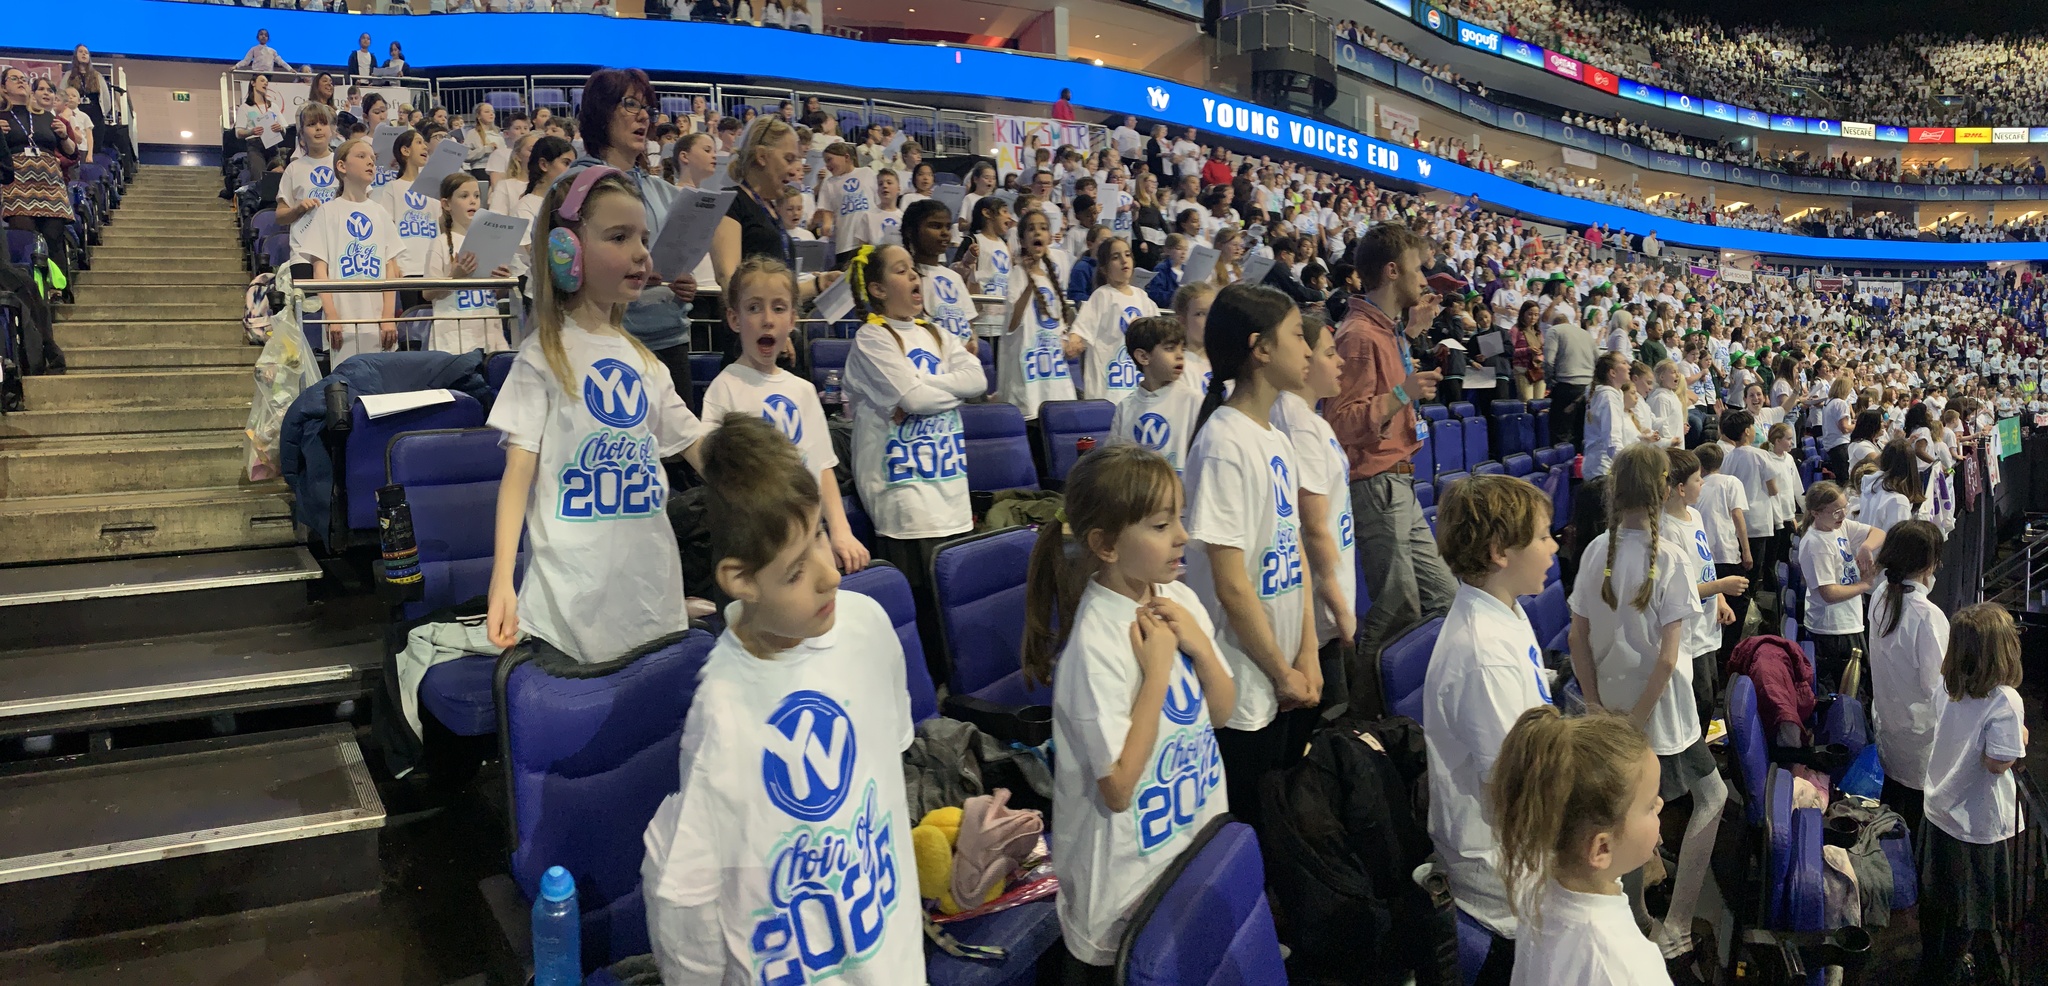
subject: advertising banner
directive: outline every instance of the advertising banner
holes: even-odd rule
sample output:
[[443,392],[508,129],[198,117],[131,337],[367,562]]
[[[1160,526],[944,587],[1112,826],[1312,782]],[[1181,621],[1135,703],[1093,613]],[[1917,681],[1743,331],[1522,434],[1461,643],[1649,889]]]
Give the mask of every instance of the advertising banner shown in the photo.
[[1665,106],[1666,94],[1663,89],[1636,80],[1620,79],[1619,95],[1625,98],[1657,106]]
[[1417,2],[1412,17],[1424,27],[1450,40],[1457,41],[1456,19],[1441,9],[1426,2]]
[[1585,150],[1600,152],[1606,152],[1608,148],[1601,135],[1581,128],[1569,126],[1555,120],[1547,119],[1543,122],[1544,137],[1554,142],[1578,147]]
[[1665,105],[1667,109],[1696,114],[1704,113],[1704,100],[1683,93],[1667,91],[1665,95]]
[[1955,139],[1955,131],[1950,128],[1907,127],[1909,142],[1916,144],[1926,144],[1953,143]]
[[1380,6],[1393,11],[1405,17],[1412,17],[1413,13],[1412,0],[1375,0]]
[[1031,161],[1037,148],[1055,149],[1062,145],[1089,146],[1089,131],[1085,124],[1073,121],[994,115],[992,125],[995,155],[999,172],[1021,171],[1025,163]]
[[1866,123],[1843,121],[1841,125],[1843,137],[1875,140],[1876,136],[1876,126]]
[[1420,127],[1419,117],[1413,113],[1397,109],[1381,101],[1378,105],[1379,125],[1384,130],[1399,130],[1411,133],[1419,131]]
[[1561,150],[1564,164],[1568,166],[1590,169],[1597,168],[1599,162],[1595,155],[1572,147],[1563,147]]
[[1720,267],[1719,275],[1721,279],[1727,282],[1741,284],[1749,284],[1754,282],[1754,274],[1751,270],[1727,266]]
[[1377,52],[1339,36],[1335,41],[1333,55],[1339,68],[1365,77],[1389,86],[1397,86],[1398,78],[1394,61]]
[[1741,125],[1757,129],[1768,129],[1769,123],[1769,116],[1760,110],[1744,107],[1737,107],[1738,121]]
[[1808,119],[1807,124],[1807,132],[1814,135],[1831,136],[1842,136],[1842,125],[1840,121],[1817,119]]
[[1807,131],[1806,119],[1798,116],[1771,114],[1769,118],[1769,130],[1776,131],[1803,133]]
[[1880,125],[1876,127],[1876,140],[1890,142],[1909,142],[1909,128],[1896,126]]
[[1539,138],[1544,136],[1543,119],[1521,110],[1513,110],[1506,107],[1497,107],[1497,119],[1503,128]]
[[1459,44],[1496,54],[1500,52],[1501,33],[1460,19],[1457,23],[1456,40]]
[[1992,142],[2001,144],[2010,143],[2028,143],[2028,127],[1998,127],[1993,129],[1992,136]]
[[1498,126],[1498,118],[1495,105],[1474,95],[1464,93],[1460,90],[1460,111],[1466,116],[1494,126]]
[[1724,122],[1735,123],[1739,120],[1738,113],[1739,107],[1709,99],[1704,101],[1704,115],[1712,119]]
[[1993,134],[1991,127],[1966,127],[1955,129],[1955,143],[1991,143]]
[[1612,94],[1619,94],[1620,78],[1613,73],[1588,65],[1583,67],[1581,81],[1590,86]]
[[1546,51],[1543,68],[1553,73],[1577,81],[1582,80],[1583,68],[1582,63],[1570,57],[1554,51]]

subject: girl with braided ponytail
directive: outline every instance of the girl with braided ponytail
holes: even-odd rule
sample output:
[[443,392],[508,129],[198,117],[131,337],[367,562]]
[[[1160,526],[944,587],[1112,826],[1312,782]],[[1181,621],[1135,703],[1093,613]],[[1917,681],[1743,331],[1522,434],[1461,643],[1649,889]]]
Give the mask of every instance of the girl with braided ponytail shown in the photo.
[[1573,667],[1589,707],[1622,710],[1645,735],[1660,761],[1659,794],[1673,800],[1690,793],[1695,806],[1680,852],[1678,873],[1666,922],[1652,932],[1668,958],[1689,953],[1691,917],[1703,882],[1726,789],[1704,744],[1693,693],[1691,661],[1681,660],[1687,628],[1701,609],[1696,564],[1678,538],[1660,538],[1671,464],[1665,449],[1641,442],[1621,450],[1608,473],[1608,529],[1589,545],[1569,599],[1573,615],[1569,638]]
[[[852,455],[858,490],[877,533],[876,555],[905,572],[918,598],[919,622],[925,625],[937,611],[927,584],[932,555],[939,542],[972,529],[964,435],[957,407],[966,400],[986,393],[986,379],[979,360],[962,347],[959,339],[923,318],[922,279],[907,251],[899,245],[857,247],[846,268],[855,301],[866,314],[844,371],[845,392],[852,406]],[[934,623],[927,639],[938,639]]]
[[1948,616],[1929,598],[1945,543],[1939,527],[1925,520],[1903,520],[1890,529],[1875,560],[1885,575],[1885,587],[1871,610],[1877,633],[1871,640],[1869,663],[1877,744],[1885,775],[1882,802],[1894,808],[1915,832],[1920,831],[1935,731],[1943,703],[1944,685],[1941,671],[1950,631]]
[[1656,853],[1661,809],[1658,762],[1640,732],[1621,716],[1604,713],[1565,719],[1553,706],[1543,705],[1525,711],[1506,737],[1493,770],[1491,798],[1498,814],[1500,872],[1523,927],[1515,952],[1512,983],[1573,983],[1588,986],[1654,986],[1672,981],[1656,947],[1640,935],[1620,878],[1639,869]]

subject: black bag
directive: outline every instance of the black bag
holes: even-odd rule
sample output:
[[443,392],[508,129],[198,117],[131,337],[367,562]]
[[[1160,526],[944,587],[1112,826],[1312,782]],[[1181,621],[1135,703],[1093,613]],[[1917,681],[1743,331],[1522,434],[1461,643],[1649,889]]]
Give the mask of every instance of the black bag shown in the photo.
[[1426,769],[1420,725],[1400,716],[1376,721],[1342,718],[1314,732],[1303,760],[1264,779],[1261,790],[1265,827],[1261,834],[1271,904],[1282,941],[1290,945],[1289,974],[1293,983],[1386,986],[1403,983],[1412,971],[1418,984],[1456,983],[1454,915],[1442,912],[1412,876],[1433,850],[1411,794]]

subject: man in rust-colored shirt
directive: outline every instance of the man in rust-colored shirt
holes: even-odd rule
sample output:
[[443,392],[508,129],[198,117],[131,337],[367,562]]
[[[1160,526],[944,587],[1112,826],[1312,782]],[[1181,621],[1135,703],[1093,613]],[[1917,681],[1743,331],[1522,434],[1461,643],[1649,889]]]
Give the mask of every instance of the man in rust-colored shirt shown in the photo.
[[1340,392],[1324,412],[1349,461],[1357,555],[1372,606],[1360,626],[1352,666],[1346,669],[1354,704],[1377,692],[1368,661],[1391,634],[1426,617],[1447,612],[1457,587],[1441,557],[1415,494],[1413,456],[1422,443],[1417,402],[1433,398],[1442,372],[1416,369],[1409,354],[1410,339],[1427,330],[1440,307],[1423,276],[1422,265],[1432,253],[1431,243],[1405,226],[1383,222],[1369,230],[1356,247],[1353,262],[1366,290],[1351,297],[1349,313],[1336,332],[1335,344],[1344,361]]

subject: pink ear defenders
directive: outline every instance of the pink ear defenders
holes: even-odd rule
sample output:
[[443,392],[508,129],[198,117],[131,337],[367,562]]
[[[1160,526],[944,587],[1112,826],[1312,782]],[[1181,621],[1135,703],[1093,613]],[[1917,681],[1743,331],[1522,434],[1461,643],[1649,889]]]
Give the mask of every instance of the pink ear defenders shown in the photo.
[[[571,294],[581,289],[583,275],[581,243],[574,231],[566,226],[558,226],[549,233],[547,244],[549,269],[554,286],[560,293]],[[574,173],[570,190],[555,215],[562,223],[580,222],[582,208],[592,187],[606,176],[622,174],[616,168],[599,165],[589,165]]]

